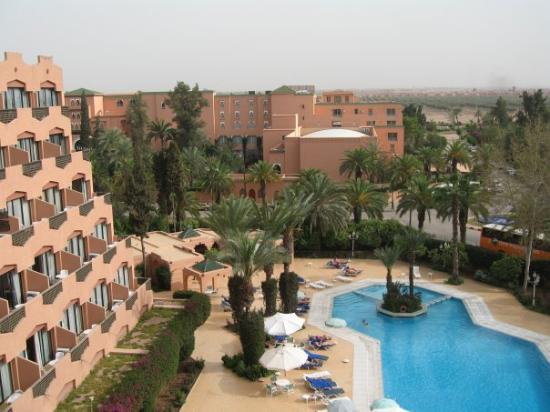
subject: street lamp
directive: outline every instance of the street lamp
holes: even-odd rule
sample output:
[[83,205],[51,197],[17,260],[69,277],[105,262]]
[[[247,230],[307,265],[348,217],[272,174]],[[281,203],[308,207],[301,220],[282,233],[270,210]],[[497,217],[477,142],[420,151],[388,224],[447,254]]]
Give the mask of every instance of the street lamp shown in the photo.
[[351,241],[351,258],[355,257],[354,256],[355,242],[358,238],[358,236],[356,232],[354,230],[348,237]]
[[536,303],[535,300],[536,286],[539,284],[540,280],[540,275],[535,272],[533,272],[532,276],[532,280],[527,281],[533,286],[532,299],[532,306],[534,307]]

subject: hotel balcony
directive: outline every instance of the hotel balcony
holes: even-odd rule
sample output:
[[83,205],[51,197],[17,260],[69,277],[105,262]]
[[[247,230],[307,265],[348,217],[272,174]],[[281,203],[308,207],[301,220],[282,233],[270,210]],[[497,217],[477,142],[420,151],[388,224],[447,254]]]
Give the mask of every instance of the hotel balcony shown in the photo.
[[43,369],[33,362],[16,355],[11,362],[13,379],[14,392],[3,406],[9,408],[14,412],[34,410],[47,411],[53,411],[61,399],[82,382],[94,365],[116,347],[118,340],[134,327],[142,313],[152,306],[152,295],[150,281],[147,281],[128,296],[125,301],[107,312],[102,308],[89,302],[85,303],[87,315],[82,314],[87,318],[84,332],[77,336],[73,333],[58,326],[53,326],[52,339],[55,356]]
[[51,106],[49,107],[41,107],[9,109],[0,110],[0,122],[7,124],[23,116],[26,116],[26,113],[30,113],[31,117],[39,121],[51,115],[63,115],[70,118],[70,111],[68,107],[64,106]]

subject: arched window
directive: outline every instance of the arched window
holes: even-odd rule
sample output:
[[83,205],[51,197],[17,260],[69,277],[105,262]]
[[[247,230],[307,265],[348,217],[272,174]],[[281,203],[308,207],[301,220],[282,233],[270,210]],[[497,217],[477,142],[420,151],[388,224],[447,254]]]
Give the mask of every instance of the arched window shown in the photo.
[[160,105],[161,109],[164,109],[162,110],[166,109],[166,104],[164,101],[160,103],[162,104]]
[[273,164],[273,170],[279,174],[283,173],[282,172],[282,169],[280,164],[276,163],[277,164]]
[[118,99],[120,100],[117,100],[116,105],[118,107],[123,107],[124,105],[124,101],[122,99]]

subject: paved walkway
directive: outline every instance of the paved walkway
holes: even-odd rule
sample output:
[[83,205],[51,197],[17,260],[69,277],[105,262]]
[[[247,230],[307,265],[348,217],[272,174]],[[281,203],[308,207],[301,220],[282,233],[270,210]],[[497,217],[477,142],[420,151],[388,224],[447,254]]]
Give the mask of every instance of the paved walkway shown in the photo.
[[[220,412],[247,411],[303,411],[324,409],[323,405],[310,403],[307,408],[300,396],[310,392],[301,381],[302,371],[289,371],[287,378],[295,382],[297,387],[294,394],[277,396],[270,398],[265,396],[264,383],[252,382],[239,378],[222,366],[221,357],[224,353],[233,354],[240,351],[240,344],[237,336],[223,328],[231,314],[220,311],[219,297],[213,297],[213,312],[209,319],[196,333],[196,347],[193,357],[205,359],[205,367],[181,411],[212,411]],[[458,290],[474,293],[483,298],[497,320],[521,327],[550,336],[550,317],[526,309],[507,291],[467,279],[464,285],[457,287]],[[331,371],[336,381],[345,389],[347,394],[351,397],[353,384],[353,349],[351,343],[338,339],[338,344],[326,353],[331,357],[326,364],[326,369]],[[310,280],[333,280],[337,270],[324,268],[325,259],[297,259],[293,266],[294,270]],[[377,260],[355,260],[352,265],[364,270],[358,279],[384,279],[385,269]],[[443,283],[448,276],[421,266],[421,274],[427,279],[429,271],[433,273],[431,280],[435,283]],[[405,263],[399,263],[394,269],[394,279],[406,282],[408,278],[400,273],[406,273],[407,267]],[[296,339],[305,338],[309,334],[317,334],[321,331],[308,325],[307,329],[296,334]],[[258,285],[263,277],[260,273],[254,280]],[[302,288],[310,297],[314,290]],[[342,359],[349,359],[351,363],[343,363]],[[277,267],[274,273],[279,273],[282,269]],[[219,294],[227,294],[222,289]]]

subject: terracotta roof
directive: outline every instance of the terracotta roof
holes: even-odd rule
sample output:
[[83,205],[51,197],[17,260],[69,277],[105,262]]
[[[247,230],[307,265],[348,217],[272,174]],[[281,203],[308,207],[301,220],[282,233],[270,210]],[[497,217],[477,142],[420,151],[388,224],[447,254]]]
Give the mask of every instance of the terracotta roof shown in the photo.
[[79,88],[74,90],[65,93],[66,96],[81,96],[83,92],[85,96],[93,96],[102,95],[102,93],[88,89],[84,88]]

